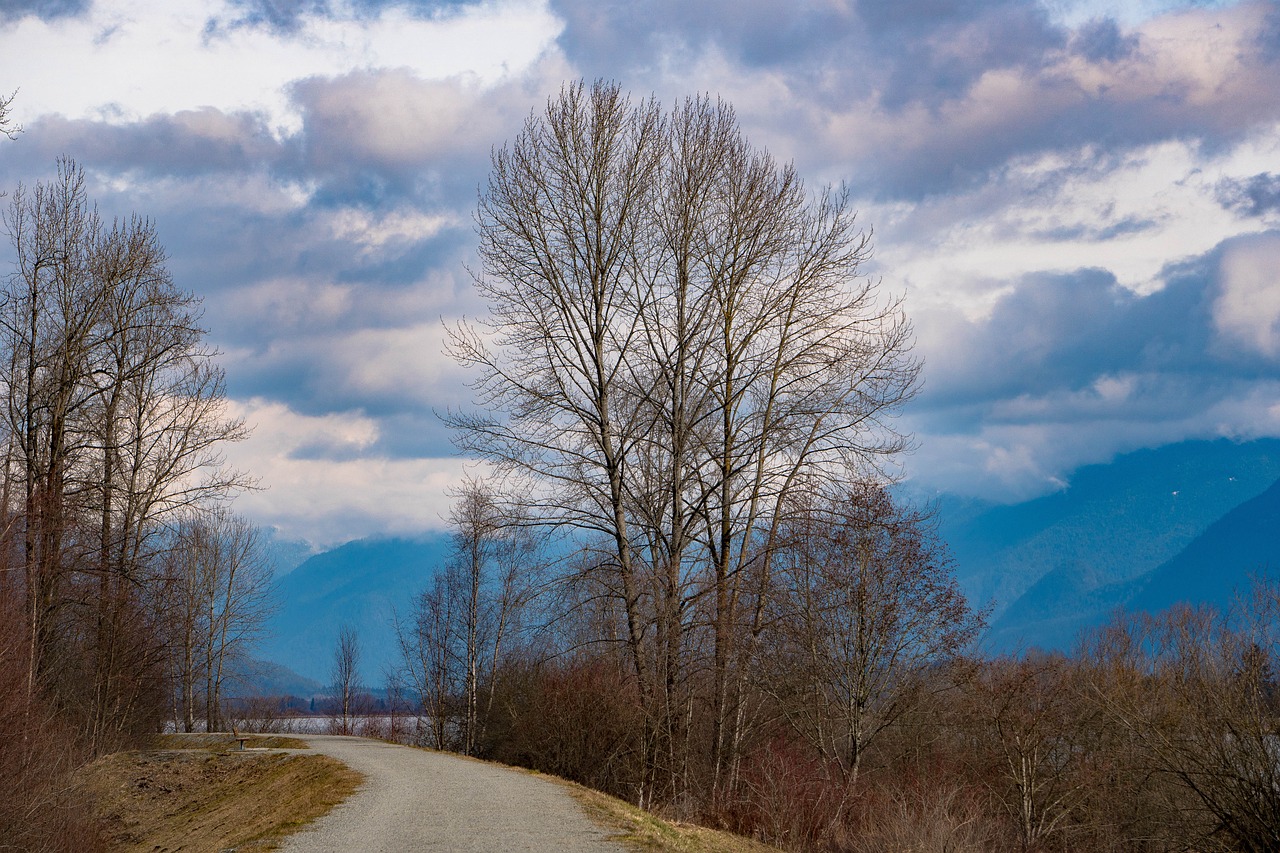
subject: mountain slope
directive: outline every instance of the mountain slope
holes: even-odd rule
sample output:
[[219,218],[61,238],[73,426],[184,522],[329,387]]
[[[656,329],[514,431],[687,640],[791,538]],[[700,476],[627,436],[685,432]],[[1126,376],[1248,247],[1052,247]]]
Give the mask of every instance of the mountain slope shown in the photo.
[[297,673],[325,684],[330,682],[333,655],[340,627],[345,624],[357,629],[361,650],[359,671],[361,680],[370,685],[381,685],[386,669],[397,664],[399,652],[394,625],[396,615],[407,616],[417,594],[425,588],[449,551],[449,538],[444,534],[420,539],[375,539],[359,540],[311,557],[278,581],[281,606],[268,626],[272,636],[260,645],[256,656],[290,668]]
[[1247,593],[1252,575],[1275,577],[1280,570],[1280,479],[1267,490],[1229,512],[1209,527],[1179,554],[1135,582],[1132,594],[1125,603],[1129,609],[1155,613],[1179,603],[1211,604],[1221,609],[1229,607],[1237,593]]
[[1280,475],[1280,440],[1266,439],[1242,444],[1225,440],[1188,442],[1124,455],[1107,465],[1088,466],[1076,472],[1067,490],[1018,505],[982,507],[954,500],[940,500],[940,532],[952,547],[960,582],[974,604],[994,603],[993,624],[986,640],[991,651],[1013,651],[1033,645],[1055,648],[1069,647],[1080,627],[1100,621],[1115,603],[1109,587],[1141,576],[1174,557],[1219,518],[1268,488]]

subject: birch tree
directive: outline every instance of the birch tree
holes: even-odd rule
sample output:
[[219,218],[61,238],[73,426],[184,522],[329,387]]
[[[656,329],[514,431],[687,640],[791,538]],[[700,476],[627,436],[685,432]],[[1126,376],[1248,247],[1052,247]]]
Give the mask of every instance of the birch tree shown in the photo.
[[161,611],[168,628],[179,712],[184,730],[193,731],[197,713],[204,717],[207,732],[221,729],[223,688],[236,663],[244,659],[261,635],[274,608],[271,567],[262,548],[260,532],[250,522],[223,509],[185,518],[173,533],[165,563],[165,582],[168,592]]

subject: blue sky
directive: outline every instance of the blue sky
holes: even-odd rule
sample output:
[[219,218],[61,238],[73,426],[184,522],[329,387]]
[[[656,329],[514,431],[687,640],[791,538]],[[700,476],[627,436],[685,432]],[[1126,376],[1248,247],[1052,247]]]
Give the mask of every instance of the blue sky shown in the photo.
[[409,533],[441,525],[447,487],[465,470],[433,412],[466,401],[465,376],[439,353],[444,321],[481,312],[465,268],[475,255],[471,215],[490,155],[564,80],[606,78],[667,101],[705,91],[729,99],[752,142],[795,164],[811,186],[845,181],[876,241],[869,272],[906,300],[925,365],[925,390],[902,417],[919,444],[905,468],[916,485],[1012,501],[1062,487],[1076,467],[1134,449],[1194,438],[1280,436],[1280,3],[1158,0],[810,0],[399,2],[392,0],[0,0],[1,90],[18,90],[14,113],[25,132],[0,148],[0,188],[48,178],[60,153],[79,160],[104,211],[153,216],[178,282],[204,296],[209,335],[221,349],[233,406],[257,431],[228,455],[268,487],[238,503],[254,520],[323,545],[373,533]]

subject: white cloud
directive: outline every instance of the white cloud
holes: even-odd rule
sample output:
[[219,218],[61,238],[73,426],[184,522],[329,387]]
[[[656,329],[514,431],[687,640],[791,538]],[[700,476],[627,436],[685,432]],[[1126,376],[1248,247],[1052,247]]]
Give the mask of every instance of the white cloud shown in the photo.
[[1098,155],[1087,148],[1070,154],[1045,155],[1013,166],[997,179],[974,190],[926,199],[917,204],[867,205],[862,212],[877,231],[875,270],[889,285],[910,284],[909,308],[921,312],[921,339],[927,359],[931,350],[944,351],[956,310],[971,320],[984,317],[1013,282],[1035,273],[1067,273],[1087,267],[1110,271],[1121,286],[1143,295],[1162,288],[1164,271],[1172,264],[1204,255],[1228,238],[1268,227],[1263,218],[1245,222],[1221,206],[1214,193],[1218,182],[1227,177],[1245,178],[1258,173],[1267,155],[1280,157],[1280,126],[1274,126],[1237,146],[1205,157],[1190,142],[1167,142],[1145,147],[1116,162],[1091,165]]
[[20,122],[53,111],[73,118],[102,116],[120,120],[210,106],[226,111],[263,111],[280,130],[296,130],[300,121],[289,104],[288,85],[295,80],[365,68],[404,68],[427,80],[464,76],[488,86],[522,72],[550,47],[562,26],[541,0],[512,0],[460,6],[457,10],[425,21],[393,8],[372,19],[305,17],[297,33],[284,34],[262,27],[232,27],[205,37],[210,19],[233,20],[237,11],[229,3],[204,0],[97,0],[84,16],[44,21],[32,15],[0,31],[0,52],[13,79],[5,82],[22,88],[15,114]]
[[[359,412],[332,413],[320,416],[305,416],[279,403],[258,398],[233,404],[233,413],[243,416],[254,431],[250,438],[228,449],[228,461],[235,467],[252,472],[266,488],[238,497],[236,508],[262,525],[278,527],[285,538],[303,538],[320,549],[357,538],[378,534],[414,534],[444,527],[449,505],[448,490],[461,479],[469,465],[459,458],[419,459],[392,459],[364,453],[379,437],[377,422]],[[314,450],[324,451],[325,457],[308,455]],[[345,450],[351,458],[333,458]]]
[[1270,358],[1280,357],[1280,236],[1272,235],[1233,243],[1225,251],[1219,271],[1220,293],[1213,306],[1214,323],[1218,332],[1244,348]]
[[361,257],[370,257],[402,246],[414,244],[434,236],[447,227],[459,225],[461,220],[456,216],[425,212],[407,207],[376,213],[366,209],[342,208],[325,212],[322,216],[333,238],[354,243],[358,246]]

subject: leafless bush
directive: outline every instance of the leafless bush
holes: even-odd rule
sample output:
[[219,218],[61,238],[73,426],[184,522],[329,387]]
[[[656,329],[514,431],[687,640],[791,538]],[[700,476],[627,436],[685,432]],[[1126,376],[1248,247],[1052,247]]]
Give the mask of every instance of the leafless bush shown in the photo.
[[480,752],[486,757],[555,774],[632,801],[636,800],[635,782],[639,760],[637,738],[642,726],[632,684],[616,660],[584,659],[555,662],[508,662],[494,704],[495,710]]
[[778,737],[746,758],[737,795],[725,815],[731,827],[740,833],[759,837],[787,849],[800,850],[820,849],[827,838],[845,816],[848,789],[840,779],[838,767],[827,765],[806,746]]
[[26,647],[17,608],[0,601],[0,793],[0,846],[10,849],[56,853],[91,853],[102,850],[91,815],[89,793],[75,780],[75,771],[88,757],[75,731],[64,725],[50,708],[29,692],[25,654]]
[[864,807],[856,831],[850,832],[831,848],[858,853],[989,853],[1002,848],[989,811],[971,790],[954,785],[942,788],[895,787],[877,801],[874,808]]

